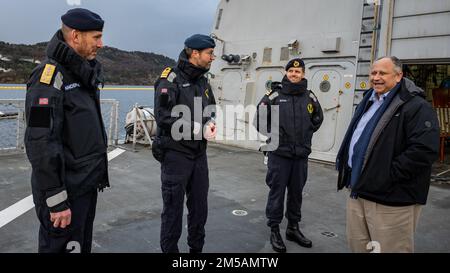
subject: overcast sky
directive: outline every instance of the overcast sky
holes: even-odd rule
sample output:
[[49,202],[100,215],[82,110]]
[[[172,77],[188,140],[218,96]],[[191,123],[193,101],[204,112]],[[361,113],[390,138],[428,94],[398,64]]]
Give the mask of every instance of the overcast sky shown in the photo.
[[61,24],[60,17],[69,9],[77,7],[87,8],[97,13],[105,20],[104,35],[104,44],[129,51],[134,50],[163,54],[172,58],[176,59],[183,46],[185,38],[195,33],[209,34],[212,30],[213,22],[219,0],[0,0],[0,41],[15,43],[31,44],[49,40]]

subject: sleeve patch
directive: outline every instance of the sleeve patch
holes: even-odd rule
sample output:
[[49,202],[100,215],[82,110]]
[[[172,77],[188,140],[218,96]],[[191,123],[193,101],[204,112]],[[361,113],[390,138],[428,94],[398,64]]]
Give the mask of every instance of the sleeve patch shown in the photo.
[[46,64],[44,69],[41,75],[40,82],[46,84],[50,84],[52,80],[54,73],[57,67],[51,64]]
[[30,115],[29,122],[28,126],[31,127],[50,128],[51,122],[51,114],[52,108],[50,107],[41,107],[35,106],[30,108]]

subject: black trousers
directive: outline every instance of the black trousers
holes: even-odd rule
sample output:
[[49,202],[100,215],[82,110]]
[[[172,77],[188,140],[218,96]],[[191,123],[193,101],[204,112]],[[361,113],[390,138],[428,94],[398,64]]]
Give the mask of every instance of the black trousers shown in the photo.
[[93,190],[73,200],[70,200],[71,218],[71,224],[65,228],[54,228],[53,224],[50,220],[50,213],[46,205],[36,206],[36,212],[40,222],[39,235],[39,247],[38,251],[41,253],[64,253],[68,252],[77,253],[91,253],[93,226],[94,221],[98,194],[96,189]]
[[208,170],[208,166],[206,153],[194,159],[190,159],[180,152],[169,150],[166,153],[161,166],[161,186],[163,202],[163,210],[161,216],[161,225],[160,242],[161,248],[164,253],[179,253],[178,242],[182,232],[182,222],[185,194],[187,199],[186,203],[188,210],[187,225],[188,223],[188,244],[190,248],[196,251],[201,251],[204,245],[205,231],[204,227],[206,223],[208,210],[207,203],[207,199],[209,187]]
[[283,217],[285,194],[287,188],[287,202],[285,215],[289,222],[297,223],[301,221],[302,192],[307,178],[307,169],[308,159],[306,158],[293,159],[279,156],[269,152],[268,165],[268,170],[266,178],[266,183],[270,189],[267,202],[266,211],[266,216],[268,220],[267,225],[270,227],[278,226],[281,222]]

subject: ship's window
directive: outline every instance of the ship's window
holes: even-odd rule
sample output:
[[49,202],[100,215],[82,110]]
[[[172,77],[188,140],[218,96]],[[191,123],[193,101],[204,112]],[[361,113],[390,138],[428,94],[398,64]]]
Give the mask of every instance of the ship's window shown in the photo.
[[215,28],[216,30],[219,29],[221,19],[222,15],[223,9],[220,9],[218,15]]
[[323,81],[321,82],[319,87],[322,92],[327,92],[329,91],[331,87],[330,82],[325,80],[326,81]]
[[264,48],[263,59],[263,63],[271,63],[272,55],[272,48]]
[[281,47],[280,57],[280,61],[288,61],[289,59],[289,48],[287,47]]

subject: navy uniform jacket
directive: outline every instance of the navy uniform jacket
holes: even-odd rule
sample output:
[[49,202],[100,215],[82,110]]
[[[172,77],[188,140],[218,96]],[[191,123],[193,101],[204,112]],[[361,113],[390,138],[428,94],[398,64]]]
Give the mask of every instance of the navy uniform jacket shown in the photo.
[[107,139],[101,114],[98,85],[101,69],[100,64],[94,60],[89,62],[80,57],[63,41],[62,34],[58,31],[48,45],[47,54],[48,59],[37,67],[33,72],[27,84],[26,107],[27,126],[25,137],[26,152],[32,167],[32,187],[34,202],[38,205],[47,205],[52,212],[62,211],[70,207],[70,199],[75,198],[90,190],[97,188],[102,189],[109,185],[107,167]]
[[[159,134],[161,136],[163,149],[173,150],[181,152],[190,158],[194,158],[202,154],[206,151],[207,141],[203,136],[203,126],[212,120],[215,110],[214,105],[216,104],[214,96],[206,77],[204,75],[207,71],[195,67],[188,62],[186,54],[182,51],[176,68],[166,68],[163,72],[160,79],[155,83],[155,113]],[[194,118],[194,98],[197,98],[201,103],[201,112],[203,113],[204,109],[209,106],[214,110],[210,115],[203,117],[197,121]],[[187,133],[182,130],[189,130],[187,139],[175,140],[171,134],[172,127],[176,123],[185,125],[181,127],[181,132]],[[172,109],[178,105],[183,105],[190,109],[191,116],[185,117],[177,113],[172,116]],[[194,131],[195,127],[201,128],[196,134]],[[194,122],[198,123],[196,126]]]
[[[278,148],[272,152],[283,157],[294,158],[307,158],[311,151],[311,142],[313,133],[319,129],[323,121],[323,113],[320,104],[315,96],[311,91],[307,89],[307,80],[303,79],[299,84],[292,84],[284,76],[283,83],[277,82],[272,83],[271,89],[261,100],[258,105],[257,118],[261,115],[260,107],[264,106],[268,107],[267,122],[270,134],[272,124],[270,122],[271,118],[270,111],[271,106],[275,105],[279,105],[279,122],[278,126],[279,134],[279,143]],[[261,132],[258,124],[257,129]]]

